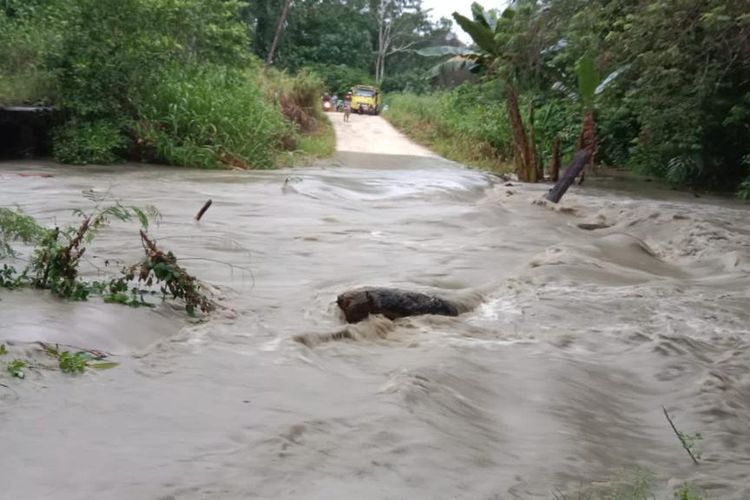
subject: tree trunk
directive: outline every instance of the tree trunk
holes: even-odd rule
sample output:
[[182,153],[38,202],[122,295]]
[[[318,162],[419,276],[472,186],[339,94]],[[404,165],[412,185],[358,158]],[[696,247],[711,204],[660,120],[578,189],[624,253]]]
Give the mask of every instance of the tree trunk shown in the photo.
[[271,47],[267,56],[266,63],[269,66],[273,64],[273,59],[281,37],[288,14],[289,9],[291,0],[285,0],[284,6],[277,25],[274,37],[272,43]]
[[553,145],[553,152],[552,159],[550,167],[550,178],[552,182],[557,182],[559,179],[559,173],[561,164],[560,141],[560,137],[556,135]]
[[595,127],[595,118],[593,109],[589,109],[585,114],[582,129],[580,144],[580,148],[584,148],[590,153],[588,165],[590,174],[593,169],[594,162],[597,149]]
[[571,185],[573,184],[575,179],[582,171],[588,162],[590,157],[590,152],[586,149],[581,149],[576,152],[573,160],[566,170],[562,177],[549,192],[545,197],[551,202],[558,203]]
[[517,91],[512,85],[508,84],[506,90],[507,109],[513,134],[514,144],[514,157],[516,166],[516,170],[519,180],[523,182],[535,182],[535,176],[536,167],[530,161],[530,156],[529,145],[519,108]]
[[532,100],[529,106],[529,116],[528,121],[529,125],[528,130],[528,162],[529,174],[531,179],[530,182],[538,182],[543,177],[540,172],[541,166],[537,160],[537,153],[535,137],[534,116],[534,105]]

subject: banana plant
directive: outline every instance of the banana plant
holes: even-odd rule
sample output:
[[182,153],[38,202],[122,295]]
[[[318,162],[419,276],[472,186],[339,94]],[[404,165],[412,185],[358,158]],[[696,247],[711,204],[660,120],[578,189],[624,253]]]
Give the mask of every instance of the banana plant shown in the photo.
[[517,37],[517,28],[519,23],[534,22],[536,13],[511,7],[507,8],[498,16],[497,11],[487,11],[477,2],[472,4],[472,20],[454,11],[453,17],[456,22],[473,40],[476,48],[472,49],[445,46],[424,48],[416,53],[429,57],[454,56],[446,61],[434,67],[431,72],[434,77],[446,71],[466,69],[476,72],[483,69],[498,76],[504,82],[508,117],[513,134],[514,152],[516,171],[520,181],[535,182],[539,179],[532,129],[527,134],[519,107],[518,96],[519,75],[527,69],[523,65],[529,58],[522,57],[534,52],[534,58],[543,56]]
[[573,101],[580,101],[583,108],[584,116],[579,144],[579,148],[585,148],[589,150],[592,164],[596,148],[595,119],[595,101],[597,96],[601,94],[624,72],[628,69],[629,65],[621,66],[602,79],[591,54],[585,54],[576,63],[576,68],[577,91],[559,81],[554,84],[553,88],[560,91]]

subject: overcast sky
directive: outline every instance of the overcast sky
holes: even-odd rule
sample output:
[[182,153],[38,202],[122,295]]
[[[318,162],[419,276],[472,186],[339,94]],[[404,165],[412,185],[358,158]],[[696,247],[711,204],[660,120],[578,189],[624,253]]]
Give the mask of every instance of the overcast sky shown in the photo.
[[[441,17],[446,17],[452,20],[452,14],[455,10],[464,16],[471,17],[471,4],[476,0],[423,0],[422,4],[424,9],[432,9],[431,13],[434,19],[438,19]],[[503,8],[506,2],[503,0],[479,0],[480,5],[482,5],[486,8]],[[454,21],[454,31],[462,41],[469,43],[472,39],[458,27]]]

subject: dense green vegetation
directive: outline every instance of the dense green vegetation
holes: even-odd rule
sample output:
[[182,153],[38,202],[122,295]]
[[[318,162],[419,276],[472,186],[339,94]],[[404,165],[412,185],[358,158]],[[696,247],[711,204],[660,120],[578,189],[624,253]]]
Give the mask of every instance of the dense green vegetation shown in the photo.
[[[515,159],[515,170],[523,180],[534,180],[552,160],[555,138],[559,136],[563,151],[569,154],[578,147],[590,148],[598,163],[627,167],[664,178],[675,185],[715,188],[740,188],[739,195],[750,198],[750,16],[747,3],[722,0],[639,1],[609,0],[515,0],[505,11],[485,10],[476,4],[471,19],[455,14],[456,21],[477,43],[470,51],[447,47],[419,51],[426,56],[442,56],[449,61],[436,67],[434,74],[471,71],[498,85],[468,83],[451,91],[430,96],[433,107],[419,107],[420,98],[408,94],[392,98],[391,120],[414,128],[414,119],[404,121],[404,116],[421,111],[420,135],[426,128],[440,132],[432,140],[457,142],[475,138],[478,151],[488,143],[494,147],[483,158]],[[489,117],[504,117],[507,125],[477,126]],[[474,103],[459,105],[454,102],[468,94]],[[456,159],[472,162],[471,156],[461,152]]]
[[111,163],[125,159],[207,167],[226,166],[264,168],[275,166],[280,150],[295,151],[303,134],[327,131],[317,105],[324,86],[319,77],[306,73],[296,77],[265,70],[250,49],[248,26],[241,18],[244,2],[220,0],[5,0],[0,6],[0,104],[51,104],[63,111],[63,120],[54,132],[53,153],[60,161],[74,163]]
[[515,169],[521,179],[535,182],[553,161],[557,143],[564,159],[580,147],[591,151],[594,163],[632,168],[683,186],[738,189],[741,196],[750,199],[750,16],[747,3],[722,0],[514,0],[503,11],[474,6],[471,16],[454,15],[456,24],[475,40],[471,47],[464,47],[451,32],[450,20],[432,21],[419,0],[3,0],[0,4],[0,103],[52,104],[64,111],[64,119],[54,134],[54,156],[63,161],[108,163],[126,159],[208,167],[270,167],[289,158],[283,151],[322,155],[332,151],[331,136],[318,109],[322,92],[343,93],[355,83],[376,83],[389,93],[390,120],[446,156],[483,167]]

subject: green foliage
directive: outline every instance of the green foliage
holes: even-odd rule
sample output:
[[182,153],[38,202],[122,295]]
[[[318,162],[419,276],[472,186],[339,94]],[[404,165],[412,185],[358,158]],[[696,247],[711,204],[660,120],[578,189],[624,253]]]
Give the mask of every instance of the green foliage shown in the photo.
[[104,369],[109,369],[118,366],[119,362],[101,361],[106,358],[106,355],[100,352],[91,350],[85,350],[73,352],[67,351],[61,351],[58,346],[53,346],[42,343],[42,347],[47,354],[56,360],[59,368],[63,373],[72,374],[84,374],[87,368]]
[[[112,218],[124,221],[128,221],[136,218],[147,227],[149,214],[159,217],[156,209],[150,206],[146,210],[135,207],[128,207],[117,202],[113,205],[101,207],[98,203],[89,214],[79,210],[73,211],[83,219],[79,226],[73,226],[63,229],[47,230],[36,246],[28,270],[31,275],[31,282],[34,287],[49,290],[60,297],[81,301],[86,300],[91,292],[90,286],[78,280],[78,270],[81,258],[86,250],[86,245],[92,241],[98,231],[107,226]],[[104,198],[93,192],[88,192],[87,197],[100,203]]]
[[31,1],[22,4],[14,2],[12,8],[9,4],[5,9],[0,9],[0,105],[37,104],[50,104],[56,100],[59,92],[55,72],[43,66],[46,58],[56,50],[61,32],[60,27],[46,5]]
[[677,500],[703,500],[704,498],[703,493],[698,489],[690,484],[686,482],[681,486],[679,490],[674,493],[674,498]]
[[595,66],[593,58],[588,53],[578,60],[576,67],[577,79],[579,94],[586,108],[592,108],[596,89],[600,82],[600,76]]
[[174,66],[165,70],[162,77],[142,99],[138,118],[133,131],[140,156],[146,160],[176,165],[185,165],[212,168],[231,166],[247,168],[268,168],[274,165],[276,153],[289,129],[278,109],[263,95],[258,77],[251,74],[218,66],[187,67]]
[[703,439],[701,433],[690,434],[682,432],[678,432],[678,437],[680,441],[683,446],[695,459],[700,460],[701,456],[701,452],[697,447],[698,442]]
[[25,371],[27,364],[24,360],[18,359],[14,359],[7,364],[6,369],[13,377],[21,379],[25,378]]
[[[140,288],[141,283],[150,288],[158,285],[163,296],[183,300],[187,314],[193,315],[199,309],[205,313],[211,312],[215,308],[215,304],[201,291],[201,283],[178,264],[175,256],[170,252],[164,252],[141,230],[141,240],[147,257],[140,263],[123,270],[122,277],[111,281],[108,287],[110,301],[134,306],[137,296],[143,303],[143,293]],[[129,283],[135,283],[131,291],[132,299],[126,302],[124,295]]]
[[121,126],[108,119],[102,119],[89,122],[85,121],[72,120],[57,129],[54,134],[53,145],[53,155],[59,162],[82,165],[90,163],[99,164],[109,164],[117,162],[122,158],[122,151],[126,144],[126,139],[121,130]]
[[[39,240],[44,234],[45,230],[40,226],[36,222],[33,218],[23,213],[20,209],[12,210],[8,208],[0,207],[0,258],[5,257],[14,257],[15,253],[10,243],[16,241],[26,244],[30,244]],[[5,272],[7,278],[7,269]]]
[[317,125],[323,118],[323,112],[321,106],[321,98],[325,89],[325,85],[322,79],[313,71],[306,69],[302,70],[293,76],[272,69],[265,72],[265,85],[267,94],[275,101],[279,103],[282,112],[289,121],[297,126],[297,130],[312,131],[316,129]]
[[[26,241],[35,245],[31,260],[27,268],[21,273],[6,264],[0,270],[0,287],[11,289],[21,287],[30,287],[49,290],[61,298],[83,301],[93,294],[102,295],[105,302],[134,306],[151,306],[143,297],[154,293],[157,286],[163,295],[182,300],[189,315],[198,310],[208,313],[216,306],[201,289],[201,283],[177,263],[177,258],[170,252],[163,252],[145,233],[151,222],[160,218],[159,212],[151,206],[145,208],[124,205],[117,201],[112,204],[107,195],[87,190],[83,195],[95,205],[91,211],[73,210],[81,219],[80,224],[64,228],[40,229],[41,235],[38,239]],[[140,234],[146,257],[141,263],[123,269],[121,276],[105,281],[90,282],[79,279],[79,265],[88,245],[113,219],[127,222],[137,220],[142,228]],[[15,218],[20,215],[11,211]],[[142,283],[148,288],[140,288]]]
[[85,372],[87,365],[88,359],[85,353],[81,352],[74,353],[74,354],[67,351],[59,352],[58,360],[59,362],[59,367],[63,373],[74,374],[80,374]]
[[267,168],[275,165],[277,153],[295,141],[286,139],[294,135],[296,123],[289,125],[275,102],[269,102],[258,62],[250,55],[248,32],[239,14],[245,3],[238,0],[49,0],[20,5],[14,1],[13,6],[0,10],[0,104],[7,93],[12,102],[41,102],[45,100],[23,95],[18,89],[3,90],[16,82],[30,89],[36,80],[50,77],[56,91],[40,90],[46,99],[64,110],[65,121],[54,132],[53,152],[56,159],[70,164],[115,163],[125,158],[213,168],[218,167]]
[[1,269],[0,267],[0,288],[11,290],[18,288],[24,285],[27,279],[26,273],[19,274],[15,268],[4,263]]
[[354,67],[344,64],[316,64],[309,67],[316,73],[322,76],[325,88],[331,95],[336,94],[342,96],[354,86],[358,84],[363,84],[374,85],[374,79],[366,70]]
[[420,96],[412,94],[392,94],[387,97],[388,110],[383,116],[409,136],[447,158],[467,164],[497,171],[508,171],[507,159],[512,155],[512,148],[504,104],[500,97],[500,87],[492,81],[482,85],[473,85],[469,84],[458,87],[451,92]]
[[717,186],[732,186],[743,177],[742,157],[750,152],[748,121],[743,119],[750,107],[745,97],[750,90],[750,60],[740,55],[750,27],[750,17],[740,4],[718,0],[686,0],[682,2],[638,2],[613,13],[608,9],[603,12],[615,29],[601,42],[606,49],[604,56],[633,61],[632,68],[626,73],[624,101],[637,117],[639,129],[630,163],[635,168],[667,177],[682,184]]

